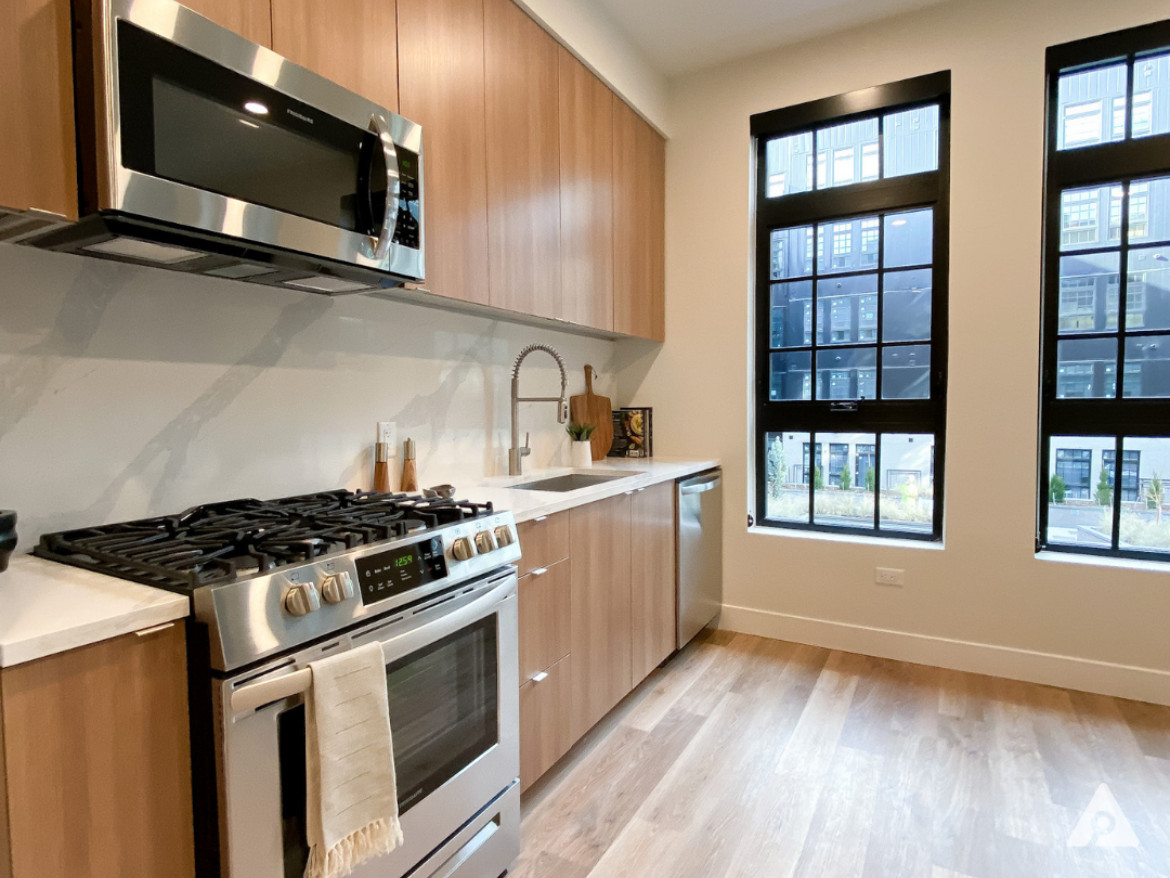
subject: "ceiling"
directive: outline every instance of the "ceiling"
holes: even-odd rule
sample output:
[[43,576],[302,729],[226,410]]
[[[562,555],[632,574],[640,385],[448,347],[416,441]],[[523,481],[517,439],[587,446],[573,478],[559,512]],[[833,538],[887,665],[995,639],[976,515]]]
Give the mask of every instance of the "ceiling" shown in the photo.
[[704,68],[761,51],[943,2],[948,0],[721,0],[596,0],[616,23],[645,54],[652,64],[669,76]]

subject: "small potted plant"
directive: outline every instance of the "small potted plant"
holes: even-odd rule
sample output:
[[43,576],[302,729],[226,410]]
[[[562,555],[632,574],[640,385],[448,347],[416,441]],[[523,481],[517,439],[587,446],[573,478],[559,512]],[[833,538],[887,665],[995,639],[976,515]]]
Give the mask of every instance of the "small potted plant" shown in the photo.
[[588,467],[592,466],[592,451],[590,438],[596,427],[591,424],[572,422],[565,428],[572,440],[571,449],[571,465],[575,468]]

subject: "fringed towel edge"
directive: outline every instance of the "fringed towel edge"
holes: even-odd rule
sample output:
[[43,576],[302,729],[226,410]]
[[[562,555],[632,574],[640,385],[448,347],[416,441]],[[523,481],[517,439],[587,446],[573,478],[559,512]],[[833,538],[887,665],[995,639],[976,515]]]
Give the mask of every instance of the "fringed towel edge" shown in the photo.
[[312,846],[303,878],[341,878],[350,874],[358,865],[375,856],[389,853],[402,844],[403,838],[399,818],[395,817],[381,818],[354,832],[326,851],[321,845]]

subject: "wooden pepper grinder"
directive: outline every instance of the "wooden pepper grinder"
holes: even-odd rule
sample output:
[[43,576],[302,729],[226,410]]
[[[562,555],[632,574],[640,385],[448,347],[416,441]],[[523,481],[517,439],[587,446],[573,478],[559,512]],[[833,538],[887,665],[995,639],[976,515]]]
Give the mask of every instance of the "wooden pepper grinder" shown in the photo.
[[409,438],[404,442],[404,463],[400,490],[404,492],[413,492],[418,490],[418,484],[415,454],[415,442]]
[[378,492],[388,493],[391,491],[390,480],[389,449],[388,443],[381,441],[375,441],[375,457],[373,491]]

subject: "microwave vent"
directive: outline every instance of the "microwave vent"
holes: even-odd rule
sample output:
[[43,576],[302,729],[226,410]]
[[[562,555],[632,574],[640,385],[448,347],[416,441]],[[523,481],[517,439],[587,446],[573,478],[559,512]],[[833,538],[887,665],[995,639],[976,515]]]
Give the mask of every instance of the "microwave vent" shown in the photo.
[[294,280],[284,281],[284,285],[314,292],[329,294],[340,294],[364,292],[378,288],[373,286],[340,278],[319,275],[319,276],[301,278]]
[[276,273],[278,269],[246,263],[236,263],[204,271],[205,275],[228,279],[243,280]]
[[203,258],[205,254],[177,246],[160,244],[129,237],[117,237],[84,247],[82,251],[101,256],[129,258],[164,265],[174,265],[193,260]]

